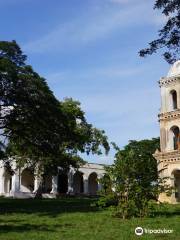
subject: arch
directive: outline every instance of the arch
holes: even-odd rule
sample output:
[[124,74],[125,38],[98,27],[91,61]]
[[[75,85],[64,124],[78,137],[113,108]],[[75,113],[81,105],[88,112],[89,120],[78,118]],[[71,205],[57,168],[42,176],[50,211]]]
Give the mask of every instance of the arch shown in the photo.
[[66,173],[62,171],[60,171],[58,175],[58,193],[64,193],[64,194],[68,192],[68,178],[67,173]]
[[176,90],[171,90],[170,93],[170,98],[171,110],[176,110],[177,108],[177,94]]
[[180,202],[180,169],[174,169],[172,173],[173,177],[173,182],[174,180],[173,184],[175,188],[175,196],[176,202]]
[[83,177],[83,173],[78,171],[74,174],[73,179],[73,191],[75,194],[79,194],[84,192],[84,188]]
[[10,192],[12,188],[12,176],[8,170],[5,170],[4,175],[3,173],[4,183],[4,193],[10,193]]
[[98,190],[98,187],[97,174],[98,173],[94,172],[90,174],[88,180],[88,186],[89,194],[94,195],[96,195]]
[[21,174],[21,191],[24,192],[33,192],[34,188],[34,175],[32,170],[28,168],[27,168],[23,170]]
[[180,132],[179,127],[175,126],[173,126],[172,128],[171,126],[170,132],[170,136],[171,150],[176,150],[180,149]]

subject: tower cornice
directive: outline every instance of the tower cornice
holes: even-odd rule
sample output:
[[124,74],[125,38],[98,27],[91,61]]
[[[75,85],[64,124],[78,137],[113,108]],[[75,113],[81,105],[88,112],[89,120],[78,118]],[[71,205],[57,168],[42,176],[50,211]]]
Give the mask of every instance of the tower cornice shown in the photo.
[[157,152],[154,154],[153,155],[158,161],[166,163],[178,163],[176,162],[180,163],[180,150],[172,150],[174,151],[161,152]]
[[173,111],[162,113],[161,113],[158,115],[159,121],[166,121],[176,119],[180,119],[180,109],[178,109]]
[[178,81],[180,81],[180,75],[176,76],[168,77],[162,77],[159,81],[159,85],[160,87],[165,86],[165,87],[171,85],[172,85]]

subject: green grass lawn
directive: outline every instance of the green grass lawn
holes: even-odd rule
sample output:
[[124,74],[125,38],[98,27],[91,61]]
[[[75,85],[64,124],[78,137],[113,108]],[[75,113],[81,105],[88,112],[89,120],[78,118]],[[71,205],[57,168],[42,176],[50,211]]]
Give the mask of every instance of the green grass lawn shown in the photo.
[[[115,240],[148,239],[167,239],[180,240],[180,205],[169,206],[167,210],[158,212],[156,217],[152,218],[138,219],[124,220],[113,217],[110,211],[106,210],[100,210],[90,205],[96,200],[92,199],[80,199],[74,198],[52,199],[35,200],[31,199],[25,200],[10,199],[0,198],[0,240],[70,240]],[[135,235],[134,230],[138,225],[144,228],[155,229],[161,228],[172,229],[175,231],[171,234],[145,234],[139,237]]]

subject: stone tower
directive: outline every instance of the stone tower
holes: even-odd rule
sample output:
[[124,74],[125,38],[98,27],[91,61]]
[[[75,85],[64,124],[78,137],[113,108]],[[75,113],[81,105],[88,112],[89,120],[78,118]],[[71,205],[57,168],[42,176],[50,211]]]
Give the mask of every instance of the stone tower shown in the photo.
[[168,177],[167,183],[175,188],[174,193],[169,197],[164,193],[159,195],[159,200],[163,202],[166,201],[166,202],[175,203],[180,202],[180,61],[176,61],[172,66],[167,76],[160,79],[159,83],[161,92],[161,108],[159,116],[160,128],[160,152],[158,151],[153,155],[157,159],[158,165],[158,169],[160,172],[160,177]]

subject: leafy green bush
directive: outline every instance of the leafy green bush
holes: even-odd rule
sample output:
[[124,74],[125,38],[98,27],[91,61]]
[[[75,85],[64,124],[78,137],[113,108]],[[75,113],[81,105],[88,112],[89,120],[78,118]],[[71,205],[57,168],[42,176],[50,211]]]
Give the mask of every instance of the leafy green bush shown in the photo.
[[[115,215],[124,219],[135,217],[144,217],[148,216],[154,212],[153,208],[152,201],[157,201],[159,193],[165,191],[164,185],[162,183],[162,179],[159,179],[158,174],[157,163],[152,155],[159,146],[159,138],[155,139],[138,141],[131,141],[122,151],[114,144],[116,151],[114,165],[106,167],[106,174],[101,181],[103,188],[101,192],[101,197],[99,201],[99,206],[107,207],[112,205],[116,206],[115,209]],[[168,190],[170,188],[167,186]]]

